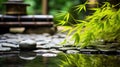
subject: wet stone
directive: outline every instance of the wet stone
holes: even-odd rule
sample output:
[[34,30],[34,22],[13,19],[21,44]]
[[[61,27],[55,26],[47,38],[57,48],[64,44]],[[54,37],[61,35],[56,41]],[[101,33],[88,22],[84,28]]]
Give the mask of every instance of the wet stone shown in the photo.
[[7,44],[8,43],[15,44],[19,44],[20,41],[17,39],[6,39]]
[[46,53],[51,51],[44,49],[37,49],[39,50],[35,50],[32,52],[41,53]]
[[12,48],[6,47],[0,47],[0,51],[10,51],[11,49]]
[[41,55],[44,57],[56,57],[57,55],[58,54],[50,53],[46,53]]
[[55,45],[57,46],[52,46],[51,48],[55,49],[59,50],[58,49],[63,47],[64,46]]
[[37,45],[36,48],[39,49],[50,49],[50,46],[42,45]]
[[97,45],[97,48],[106,48],[106,45]]
[[117,51],[116,50],[106,49],[100,49],[100,54],[117,54]]
[[2,47],[7,47],[14,48],[18,48],[20,46],[18,45],[7,43],[0,43]]
[[50,42],[45,41],[42,41],[40,42],[36,42],[37,45],[45,45]]
[[98,50],[94,49],[80,49],[80,53],[87,54],[98,54],[100,52]]
[[62,53],[64,52],[54,49],[50,49],[50,52],[53,53],[57,54]]
[[76,50],[78,48],[74,47],[61,47],[63,48],[59,48],[59,50],[65,52],[65,54],[67,50]]
[[53,35],[52,38],[59,38],[59,36],[55,35]]
[[53,40],[52,38],[52,43],[57,44],[59,44],[63,41],[65,40],[63,39],[54,38]]
[[3,36],[1,37],[0,38],[2,40],[4,40],[8,38],[4,36]]
[[20,49],[23,50],[31,50],[36,49],[36,42],[33,40],[23,40],[25,41],[21,41],[19,44]]
[[76,50],[75,50],[67,50],[66,53],[71,54],[75,54],[80,52]]
[[4,40],[0,40],[0,43],[6,43],[8,41]]
[[[87,47],[83,49],[80,49],[78,46],[78,48],[72,45],[74,43],[71,41],[64,45],[64,46],[60,44],[63,40],[64,42],[64,38],[67,36],[64,34],[58,33],[54,35],[46,34],[48,33],[38,34],[8,34],[10,33],[6,34],[0,35],[0,51],[8,51],[13,49],[11,48],[15,48],[19,49],[20,47],[20,50],[36,50],[32,52],[37,53],[37,55],[41,55],[42,56],[43,54],[48,53],[57,54],[62,52],[74,54],[75,53],[93,54],[110,54],[108,53],[112,54],[115,53],[113,54],[119,53],[120,55],[120,51],[118,47],[117,46],[119,45],[116,43],[112,43],[112,46],[111,44],[110,48],[114,48],[114,45],[116,45],[117,49],[118,49],[117,51],[113,50],[110,50],[106,49],[108,50],[100,49],[101,48],[106,48],[106,45],[97,45],[97,47],[99,50],[96,49],[96,48],[89,46],[91,47]],[[49,57],[49,54],[45,54],[48,55]],[[46,52],[45,51],[46,49]]]
[[94,46],[88,46],[84,48],[88,49],[96,49],[96,47]]
[[75,46],[71,44],[72,45],[68,44],[67,45],[63,45],[63,47],[75,47]]

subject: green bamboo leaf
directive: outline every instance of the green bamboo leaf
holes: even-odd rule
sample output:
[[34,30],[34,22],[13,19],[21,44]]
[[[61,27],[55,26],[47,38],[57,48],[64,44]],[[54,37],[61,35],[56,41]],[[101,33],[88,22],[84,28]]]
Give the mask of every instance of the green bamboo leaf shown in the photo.
[[75,33],[72,38],[75,39],[74,44],[75,45],[79,44],[80,42],[80,37],[79,33]]
[[68,22],[68,21],[70,17],[70,13],[69,12],[65,14],[64,19],[64,20]]
[[75,11],[78,11],[78,15],[82,10],[86,11],[86,4],[89,2],[87,1],[83,4],[81,4],[74,7],[76,8]]

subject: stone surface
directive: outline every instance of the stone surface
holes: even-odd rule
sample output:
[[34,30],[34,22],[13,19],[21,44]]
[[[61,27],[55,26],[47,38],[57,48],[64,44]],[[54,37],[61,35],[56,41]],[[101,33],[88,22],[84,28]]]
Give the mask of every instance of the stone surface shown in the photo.
[[44,57],[56,57],[57,55],[58,54],[50,53],[46,53],[41,55]]
[[0,43],[2,47],[6,47],[17,48],[20,46],[18,45],[7,43]]
[[66,53],[71,54],[76,54],[80,52],[76,50],[75,50],[67,50]]
[[36,49],[36,42],[33,40],[28,39],[30,40],[25,40],[20,42],[19,45],[20,49],[23,50],[31,50]]
[[94,49],[80,49],[80,53],[87,54],[98,54],[100,52],[98,50]]
[[10,51],[11,49],[12,48],[6,47],[0,47],[0,51]]
[[[29,50],[27,49],[33,50],[31,51],[38,54],[36,55],[44,56],[46,57],[53,56],[59,53],[64,53],[62,52],[67,53],[73,54],[76,53],[91,54],[111,54],[109,53],[113,54],[111,53],[117,54],[115,53],[120,54],[120,48],[117,48],[117,51],[111,50],[99,49],[101,48],[106,48],[106,46],[104,45],[98,45],[97,47],[98,49],[97,49],[93,47],[87,47],[83,49],[82,49],[78,47],[73,46],[72,43],[73,43],[72,41],[66,44],[62,45],[60,43],[65,40],[63,39],[67,36],[66,35],[61,33],[57,33],[53,35],[47,34],[49,33],[37,34],[12,34],[9,33],[5,34],[1,34],[0,37],[0,52],[11,51],[19,51],[19,50],[19,48],[23,50]],[[116,44],[118,43],[112,43],[110,47],[110,48],[114,48],[113,45],[119,46]],[[13,48],[18,49],[18,50],[15,50],[11,48]],[[25,57],[21,57],[24,59],[25,59]],[[29,57],[28,60],[30,60]]]
[[51,52],[49,50],[41,49],[37,50],[34,50],[34,52],[39,53],[44,53]]

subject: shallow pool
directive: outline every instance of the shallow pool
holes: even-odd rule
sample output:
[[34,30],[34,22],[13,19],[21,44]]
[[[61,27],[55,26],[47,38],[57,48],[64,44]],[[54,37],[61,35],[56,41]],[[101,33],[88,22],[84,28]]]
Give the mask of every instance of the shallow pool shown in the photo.
[[55,55],[54,54],[52,55],[46,56],[39,53],[29,52],[15,52],[11,53],[8,52],[4,53],[0,53],[0,67],[120,67],[120,56],[118,55],[113,55],[97,54],[68,54],[62,53]]

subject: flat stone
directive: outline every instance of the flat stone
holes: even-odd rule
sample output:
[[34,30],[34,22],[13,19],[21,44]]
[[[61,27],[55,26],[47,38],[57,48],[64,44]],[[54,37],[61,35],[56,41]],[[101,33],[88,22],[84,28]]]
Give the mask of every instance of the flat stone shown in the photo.
[[89,54],[98,54],[100,52],[98,50],[94,49],[80,49],[80,53]]
[[59,36],[57,35],[53,35],[52,38],[59,38]]
[[66,52],[68,50],[76,50],[78,48],[74,47],[63,47],[58,49],[61,51]]
[[76,47],[74,45],[66,44],[67,45],[63,45],[63,47]]
[[49,42],[42,41],[44,42],[36,42],[37,45],[45,45]]
[[88,46],[84,48],[88,49],[96,49],[96,47],[94,46]]
[[75,50],[67,50],[66,53],[71,54],[75,54],[80,52],[76,50]]
[[1,37],[0,38],[2,40],[4,40],[8,38],[4,36],[3,36]]
[[45,45],[37,45],[36,48],[39,49],[50,49],[50,47]]
[[63,52],[55,49],[51,49],[50,52],[53,53],[58,54],[59,53],[63,53]]
[[6,39],[7,44],[8,43],[15,44],[19,44],[20,40],[18,39]]
[[14,48],[18,48],[20,46],[18,45],[7,43],[0,43],[2,47],[7,47]]
[[12,48],[6,47],[0,47],[0,51],[10,51],[11,49]]
[[63,40],[64,42],[64,39],[53,38],[52,41],[52,43],[56,44],[60,44]]
[[106,48],[108,46],[104,45],[97,45],[98,48]]
[[8,41],[4,40],[0,40],[0,43],[6,43]]
[[117,51],[116,50],[108,49],[100,49],[100,53],[103,54],[117,54]]
[[51,48],[58,49],[63,47],[64,46],[57,45],[56,46],[52,46]]
[[59,50],[76,50],[78,48],[74,47],[61,47],[63,48],[59,48]]
[[50,53],[46,53],[41,55],[44,57],[56,57],[57,55],[58,54]]
[[41,53],[46,53],[51,51],[43,49],[37,49],[39,50],[35,50],[32,52]]

